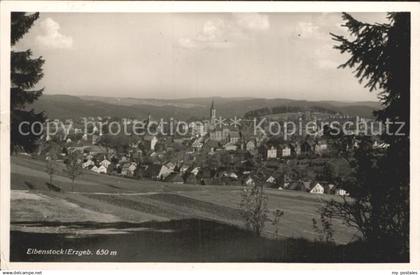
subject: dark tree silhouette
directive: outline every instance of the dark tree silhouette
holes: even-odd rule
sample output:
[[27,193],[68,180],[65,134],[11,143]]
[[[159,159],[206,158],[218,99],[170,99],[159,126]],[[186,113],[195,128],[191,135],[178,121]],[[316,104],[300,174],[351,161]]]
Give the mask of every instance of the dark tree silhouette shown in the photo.
[[246,227],[254,232],[258,236],[260,236],[265,226],[265,223],[269,220],[268,213],[268,197],[264,193],[263,188],[264,188],[262,183],[260,184],[257,183],[253,186],[249,186],[245,187],[241,194],[240,206],[242,210],[241,214],[245,221]]
[[[350,38],[332,34],[333,38],[339,44],[334,47],[351,56],[346,63],[342,64],[341,68],[354,68],[355,75],[370,91],[378,90],[383,108],[374,114],[379,121],[401,122],[405,124],[399,135],[383,133],[382,139],[390,146],[382,153],[374,151],[369,137],[357,137],[360,143],[350,160],[354,168],[352,176],[342,179],[340,186],[350,192],[352,199],[344,199],[344,203],[330,201],[324,209],[324,213],[328,213],[333,216],[343,218],[348,225],[353,226],[359,230],[371,254],[382,260],[408,260],[409,250],[409,162],[410,66],[410,13],[392,13],[388,15],[389,23],[383,24],[368,24],[355,20],[351,15],[344,13],[343,18],[348,29],[351,34]],[[389,132],[394,133],[401,126],[392,125]]]
[[[24,136],[19,130],[19,126],[21,122],[26,121],[31,124],[37,121],[44,122],[45,118],[44,113],[35,113],[33,109],[28,110],[28,104],[32,103],[42,95],[43,89],[34,89],[35,86],[43,76],[42,67],[44,61],[43,57],[33,58],[31,50],[21,51],[16,51],[12,50],[11,55],[11,151],[14,152],[19,149],[27,151],[33,151],[36,146],[36,141],[40,138],[39,127],[35,131],[31,131],[27,124],[20,129],[26,134]],[[39,13],[29,14],[22,12],[13,12],[11,15],[11,43],[12,47],[27,33],[39,16]]]
[[[241,195],[240,207],[242,211],[241,214],[245,221],[246,227],[254,232],[258,236],[260,236],[264,228],[267,221],[270,221],[269,215],[268,202],[268,197],[264,191],[264,184],[267,177],[265,171],[266,167],[263,163],[256,160],[258,163],[258,168],[251,173],[254,183],[244,188]],[[274,214],[278,216],[278,221],[276,221],[274,225],[277,227],[280,220],[279,220],[283,213],[281,211]]]

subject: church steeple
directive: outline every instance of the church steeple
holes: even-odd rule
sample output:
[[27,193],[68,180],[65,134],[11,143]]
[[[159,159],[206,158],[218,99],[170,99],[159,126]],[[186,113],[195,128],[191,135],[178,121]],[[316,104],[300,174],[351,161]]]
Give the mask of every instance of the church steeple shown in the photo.
[[211,123],[214,123],[216,119],[216,110],[214,106],[214,101],[213,99],[211,104],[210,111],[210,119]]

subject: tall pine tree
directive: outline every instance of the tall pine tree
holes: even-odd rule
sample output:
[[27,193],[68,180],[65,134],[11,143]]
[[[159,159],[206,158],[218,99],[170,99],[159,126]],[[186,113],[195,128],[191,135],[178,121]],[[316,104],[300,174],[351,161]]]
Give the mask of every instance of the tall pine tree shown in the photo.
[[[11,152],[15,152],[19,150],[32,151],[36,148],[36,143],[40,136],[38,127],[31,131],[28,125],[32,125],[36,121],[44,122],[45,118],[44,113],[37,113],[32,109],[28,109],[28,104],[32,103],[42,95],[43,89],[33,89],[43,76],[42,67],[44,61],[43,57],[33,58],[31,50],[21,51],[16,51],[12,50],[11,55]],[[39,17],[39,13],[29,14],[22,12],[13,12],[11,15],[11,43],[12,47],[27,33],[34,23]],[[28,122],[26,125],[22,123],[23,128],[18,126],[23,122]],[[24,131],[19,131],[19,128]]]
[[377,120],[381,122],[400,122],[405,124],[401,130],[399,124],[393,124],[390,128],[389,134],[384,132],[382,139],[390,145],[381,155],[373,151],[369,140],[365,137],[361,139],[361,143],[353,158],[354,172],[351,177],[344,179],[342,185],[352,195],[352,200],[346,200],[342,203],[331,201],[324,210],[332,215],[344,219],[349,225],[358,228],[370,249],[363,251],[371,256],[375,255],[380,260],[408,260],[409,250],[409,167],[410,93],[410,13],[392,13],[388,15],[389,23],[381,24],[370,24],[358,21],[348,14],[344,13],[343,18],[351,36],[347,37],[332,34],[333,38],[339,44],[334,47],[350,56],[346,63],[342,64],[341,68],[353,68],[355,75],[361,83],[365,81],[365,87],[379,91],[379,98],[382,104],[383,108],[375,113]]

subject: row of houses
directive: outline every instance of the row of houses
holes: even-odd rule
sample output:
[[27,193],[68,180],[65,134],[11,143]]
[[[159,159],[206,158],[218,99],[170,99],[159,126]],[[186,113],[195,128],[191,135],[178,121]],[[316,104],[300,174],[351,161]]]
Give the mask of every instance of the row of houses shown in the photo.
[[268,143],[266,147],[266,159],[275,159],[281,157],[285,158],[288,157],[313,154],[318,155],[322,155],[328,151],[328,143],[324,140],[317,141],[313,141],[305,140],[306,141],[283,144],[276,144]]
[[289,183],[285,183],[283,188],[289,190],[299,191],[306,192],[314,194],[333,194],[343,196],[349,196],[350,194],[342,188],[338,188],[336,185],[326,182],[315,181],[311,181],[305,180],[307,181],[296,181]]
[[[192,184],[211,185],[215,184],[222,185],[252,185],[258,182],[253,175],[253,167],[241,163],[240,167],[244,169],[230,168],[217,168],[201,167],[188,163],[168,161],[161,163],[140,164],[125,156],[119,158],[113,157],[109,159],[104,154],[88,154],[82,163],[82,168],[86,169],[99,174],[109,174],[129,177],[142,178],[147,178],[152,180],[182,184]],[[276,188],[320,194],[329,193],[327,194],[348,195],[344,190],[335,188],[333,184],[311,180],[300,180],[292,179],[280,171],[279,173],[278,164],[267,164],[267,170],[264,182],[267,186]],[[272,160],[278,162],[279,160]]]
[[82,164],[82,168],[95,172],[99,174],[119,174],[119,175],[132,177],[134,174],[137,168],[137,164],[136,162],[126,161],[119,161],[118,163],[114,163],[104,158],[102,161],[98,162],[92,159],[86,159]]

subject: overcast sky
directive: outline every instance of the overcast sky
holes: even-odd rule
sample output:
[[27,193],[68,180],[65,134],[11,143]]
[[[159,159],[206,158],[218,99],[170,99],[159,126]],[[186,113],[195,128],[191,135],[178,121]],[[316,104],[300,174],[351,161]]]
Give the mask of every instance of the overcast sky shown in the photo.
[[[29,32],[17,45],[18,49],[31,48],[35,56],[42,55],[45,59],[44,71],[45,75],[40,84],[45,87],[45,94],[93,95],[150,98],[174,98],[210,96],[283,98],[317,100],[343,100],[347,101],[376,100],[376,94],[370,92],[359,84],[349,69],[344,70],[335,68],[346,60],[346,56],[333,49],[333,43],[329,33],[345,34],[347,30],[339,25],[343,22],[339,13],[304,13],[234,14],[230,13],[152,14],[97,14],[43,13]],[[386,21],[385,14],[381,13],[352,14],[358,19],[372,23]]]

